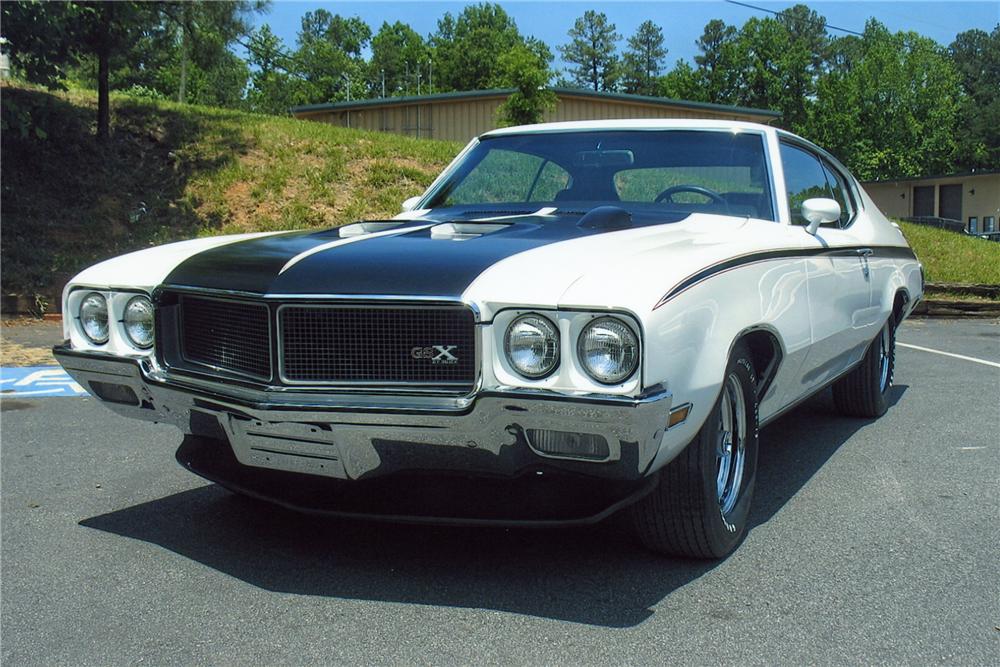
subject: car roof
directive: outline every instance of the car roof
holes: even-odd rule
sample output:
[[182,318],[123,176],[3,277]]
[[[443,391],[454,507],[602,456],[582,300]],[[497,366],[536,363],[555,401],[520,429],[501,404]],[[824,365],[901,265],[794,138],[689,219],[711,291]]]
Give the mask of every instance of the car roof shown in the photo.
[[735,130],[763,132],[773,131],[774,128],[761,124],[743,121],[700,119],[615,119],[613,120],[598,120],[544,123],[500,128],[484,133],[481,138],[508,135],[535,134],[576,131],[623,130],[658,130],[681,129]]

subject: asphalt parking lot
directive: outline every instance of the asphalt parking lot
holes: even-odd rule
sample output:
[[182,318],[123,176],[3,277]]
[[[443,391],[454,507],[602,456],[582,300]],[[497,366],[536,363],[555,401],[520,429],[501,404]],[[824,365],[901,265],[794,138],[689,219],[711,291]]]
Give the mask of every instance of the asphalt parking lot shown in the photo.
[[[680,664],[995,664],[1000,653],[1000,483],[1000,368],[900,345],[890,413],[875,422],[838,417],[825,393],[763,430],[756,504],[748,539],[733,556],[721,563],[666,560],[644,552],[613,523],[582,529],[550,531],[408,527],[318,520],[242,500],[182,470],[173,460],[178,431],[119,418],[88,398],[3,399],[2,404],[2,589],[0,593],[0,656],[4,664],[82,665],[204,663]],[[898,342],[1000,363],[1000,326],[997,322],[921,320],[904,324]]]

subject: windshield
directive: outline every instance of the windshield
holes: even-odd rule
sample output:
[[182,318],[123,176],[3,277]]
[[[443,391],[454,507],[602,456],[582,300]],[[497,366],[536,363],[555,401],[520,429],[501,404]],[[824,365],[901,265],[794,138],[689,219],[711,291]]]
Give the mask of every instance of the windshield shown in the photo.
[[661,131],[594,131],[542,133],[488,137],[475,146],[435,192],[424,208],[478,205],[533,205],[588,210],[599,204],[612,204],[635,210],[660,210],[683,214],[698,212],[743,216],[774,220],[762,134],[724,131],[665,130]]

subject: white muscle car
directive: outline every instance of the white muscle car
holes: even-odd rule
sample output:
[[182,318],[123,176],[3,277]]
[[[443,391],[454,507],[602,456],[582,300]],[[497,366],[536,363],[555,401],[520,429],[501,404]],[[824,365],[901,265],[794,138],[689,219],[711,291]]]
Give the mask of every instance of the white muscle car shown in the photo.
[[108,260],[76,275],[64,292],[65,339],[54,354],[72,377],[113,410],[130,417],[178,425],[185,435],[176,458],[191,470],[237,492],[305,511],[403,521],[518,524],[585,523],[626,511],[643,543],[662,553],[711,558],[730,554],[746,533],[755,480],[759,428],[831,384],[837,406],[847,415],[874,419],[885,412],[893,374],[895,329],[923,295],[923,270],[904,239],[842,165],[825,151],[783,130],[748,123],[692,120],[640,120],[550,124],[494,130],[471,142],[423,195],[408,201],[396,219],[356,223],[334,229],[207,238],[166,245]]

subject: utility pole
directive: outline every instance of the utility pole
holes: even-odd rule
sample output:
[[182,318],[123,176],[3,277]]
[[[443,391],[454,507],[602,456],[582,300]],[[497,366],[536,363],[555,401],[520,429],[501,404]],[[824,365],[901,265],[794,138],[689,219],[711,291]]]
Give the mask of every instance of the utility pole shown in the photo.
[[417,96],[421,95],[421,79],[422,75],[418,63],[417,78]]
[[381,68],[381,97],[385,99],[385,70]]
[[428,62],[429,66],[429,94],[433,94],[433,60],[431,57]]
[[410,80],[409,69],[409,64],[408,59],[405,63],[405,67],[404,90],[404,95],[409,95],[409,84]]

